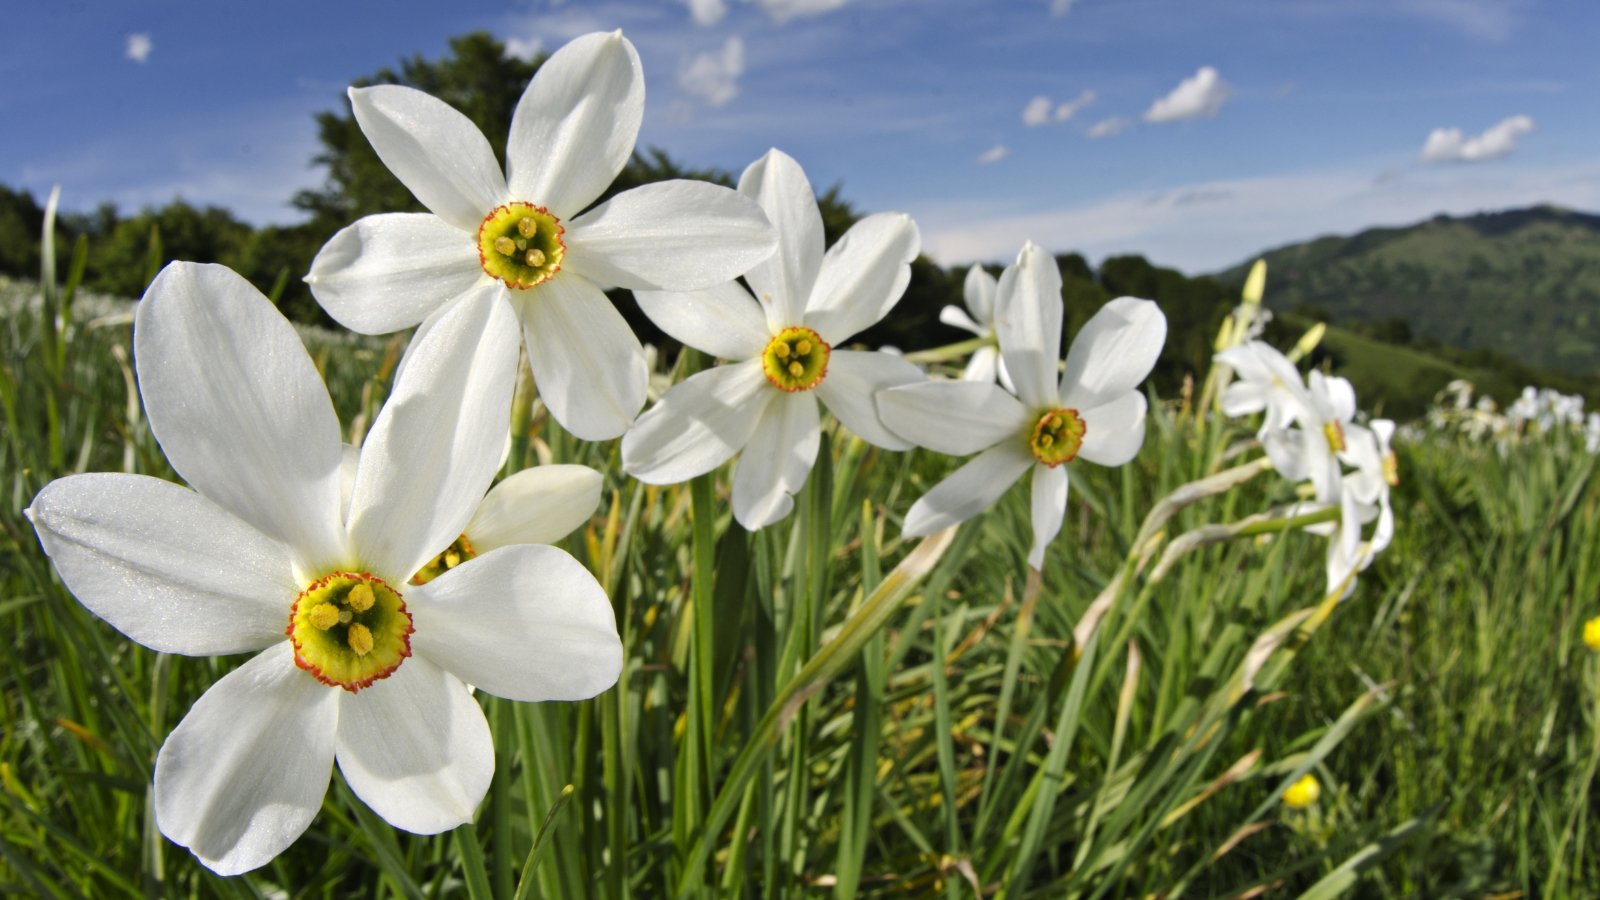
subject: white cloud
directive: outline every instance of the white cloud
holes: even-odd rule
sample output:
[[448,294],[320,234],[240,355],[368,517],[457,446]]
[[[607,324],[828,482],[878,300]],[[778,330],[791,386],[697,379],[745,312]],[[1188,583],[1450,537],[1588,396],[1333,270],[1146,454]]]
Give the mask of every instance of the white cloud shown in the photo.
[[1062,103],[1056,107],[1053,114],[1054,122],[1064,122],[1069,120],[1079,111],[1095,102],[1097,95],[1093,90],[1084,90],[1075,99]]
[[1215,116],[1223,103],[1232,93],[1232,88],[1220,79],[1218,72],[1213,67],[1205,66],[1200,68],[1194,76],[1183,81],[1167,95],[1155,101],[1144,116],[1145,121],[1154,123]]
[[1110,117],[1097,122],[1088,129],[1087,136],[1092,139],[1099,139],[1116,135],[1128,130],[1133,124],[1130,120],[1123,117]]
[[150,35],[146,33],[135,33],[128,36],[125,47],[125,57],[138,63],[145,63],[152,52],[153,46]]
[[776,23],[783,24],[793,19],[819,16],[837,9],[847,4],[851,0],[755,0],[758,4]]
[[1401,181],[1374,179],[1374,168],[1357,167],[1178,185],[1154,195],[1147,191],[1126,191],[1080,205],[1051,209],[997,210],[992,200],[900,204],[922,225],[923,249],[944,266],[1011,258],[1024,240],[1031,239],[1054,251],[1079,250],[1095,260],[1112,254],[1139,253],[1157,263],[1193,272],[1217,271],[1269,248],[1333,233],[1351,233],[1375,226],[1411,224],[1441,213],[1457,215],[1551,203],[1571,208],[1600,208],[1600,163],[1587,162],[1564,168],[1501,166],[1492,171],[1459,167],[1415,170]]
[[1066,15],[1076,3],[1076,0],[1052,0],[1050,7],[1051,15],[1055,17],[1062,17]]
[[1085,90],[1075,98],[1057,105],[1048,97],[1043,95],[1032,98],[1023,111],[1022,118],[1024,124],[1030,127],[1042,126],[1053,121],[1057,123],[1068,121],[1078,112],[1096,100],[1096,93],[1091,90]]
[[526,61],[530,61],[537,57],[543,50],[543,42],[541,38],[536,36],[528,38],[508,37],[504,42],[506,52],[509,56]]
[[1493,41],[1500,41],[1508,38],[1516,26],[1518,8],[1525,5],[1521,0],[1403,0],[1396,5],[1396,10],[1421,18],[1430,19],[1453,27],[1473,37]]
[[1027,105],[1022,114],[1023,123],[1030,127],[1036,127],[1047,123],[1050,118],[1053,104],[1048,96],[1035,96]]
[[686,0],[693,21],[698,25],[708,27],[716,24],[724,17],[727,11],[727,6],[724,0]]
[[989,165],[1000,161],[1011,155],[1011,150],[1004,145],[997,144],[993,147],[985,151],[977,157],[976,162],[980,165]]
[[710,51],[698,54],[680,72],[679,85],[686,92],[712,107],[721,107],[739,94],[738,78],[744,73],[744,44],[739,36],[730,36],[720,51]]
[[1534,127],[1533,119],[1524,115],[1517,115],[1501,121],[1478,136],[1467,138],[1459,128],[1438,128],[1431,132],[1420,155],[1420,160],[1427,163],[1450,162],[1472,162],[1502,158],[1513,152],[1520,137],[1532,131]]

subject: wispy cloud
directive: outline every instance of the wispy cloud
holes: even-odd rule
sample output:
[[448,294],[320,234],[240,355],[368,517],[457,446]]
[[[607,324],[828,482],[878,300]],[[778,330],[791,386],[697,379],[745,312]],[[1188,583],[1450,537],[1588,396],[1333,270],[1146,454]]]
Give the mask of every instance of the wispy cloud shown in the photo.
[[719,23],[727,12],[727,6],[724,0],[685,0],[693,20],[697,25],[708,27]]
[[1038,127],[1052,122],[1061,123],[1069,120],[1078,112],[1097,100],[1093,90],[1084,90],[1074,99],[1057,104],[1051,98],[1042,95],[1032,98],[1023,111],[1022,118],[1024,124],[1030,127]]
[[719,51],[710,51],[698,54],[680,71],[679,84],[684,91],[710,106],[720,108],[739,94],[738,80],[743,73],[745,53],[742,39],[737,36],[730,36]]
[[137,63],[143,64],[148,60],[153,48],[152,40],[148,33],[134,33],[127,37],[125,47],[125,57]]
[[1075,0],[1051,0],[1050,7],[1050,12],[1053,17],[1063,17],[1068,14],[1077,1]]
[[1086,132],[1087,136],[1092,139],[1100,139],[1113,136],[1121,133],[1132,127],[1133,122],[1125,117],[1113,116],[1094,123]]
[[796,19],[819,16],[835,10],[846,5],[851,0],[756,0],[757,4],[776,22],[780,24]]
[[1210,66],[1203,66],[1191,77],[1184,80],[1168,94],[1154,102],[1144,115],[1145,121],[1155,123],[1216,116],[1223,103],[1232,95],[1232,88],[1221,79],[1216,69]]
[[543,40],[536,36],[526,38],[513,36],[507,38],[504,42],[506,53],[511,56],[526,61],[530,61],[537,57],[543,50]]
[[1397,5],[1398,10],[1417,17],[1442,23],[1474,37],[1495,41],[1507,39],[1518,23],[1518,10],[1525,4],[1519,0],[1405,0]]
[[1469,138],[1458,128],[1438,128],[1431,132],[1420,155],[1421,162],[1429,163],[1454,162],[1475,162],[1503,158],[1516,150],[1518,138],[1534,130],[1533,119],[1524,115],[1518,115],[1503,120],[1479,135]]
[[1003,144],[998,144],[985,151],[976,158],[976,162],[980,165],[989,165],[1000,161],[1011,155],[1011,150]]
[[1024,240],[1033,240],[1054,251],[1078,250],[1096,259],[1115,254],[1140,253],[1156,262],[1193,272],[1216,271],[1268,248],[1332,233],[1350,233],[1378,225],[1404,225],[1441,213],[1456,215],[1550,203],[1579,208],[1600,208],[1600,163],[1588,162],[1564,168],[1511,168],[1487,172],[1469,167],[1417,170],[1402,180],[1374,179],[1372,169],[1358,167],[1195,183],[1157,193],[1126,191],[1080,205],[1054,209],[998,210],[992,201],[909,205],[906,210],[922,223],[923,249],[943,266],[1008,258]]

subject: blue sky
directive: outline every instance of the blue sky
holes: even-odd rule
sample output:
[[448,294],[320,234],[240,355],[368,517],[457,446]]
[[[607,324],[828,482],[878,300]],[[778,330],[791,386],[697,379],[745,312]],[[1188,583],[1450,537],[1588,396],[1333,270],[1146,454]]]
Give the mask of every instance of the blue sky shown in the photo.
[[66,1],[11,4],[0,44],[0,182],[42,195],[59,182],[67,208],[86,209],[108,200],[128,211],[174,199],[225,206],[254,223],[295,221],[288,197],[321,181],[312,114],[339,105],[347,82],[414,54],[437,58],[452,35],[487,29],[523,53],[552,49],[588,30],[621,28],[639,47],[649,87],[641,145],[657,145],[685,164],[739,170],[774,145],[797,157],[819,189],[835,184],[863,211],[901,210],[918,220],[927,253],[946,265],[1011,258],[1025,239],[1092,257],[1133,251],[1192,273],[1219,269],[1273,245],[1433,216],[1547,203],[1600,211],[1599,5],[1578,0],[693,0],[436,4],[342,0],[223,3]]

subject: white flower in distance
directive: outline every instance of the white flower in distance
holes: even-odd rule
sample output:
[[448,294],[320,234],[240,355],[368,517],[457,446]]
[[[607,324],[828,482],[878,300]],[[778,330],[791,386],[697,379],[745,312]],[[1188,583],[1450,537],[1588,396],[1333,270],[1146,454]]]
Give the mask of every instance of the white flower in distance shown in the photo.
[[27,513],[66,585],[88,609],[146,648],[185,655],[257,654],[207,690],[163,744],[155,765],[154,806],[159,829],[220,874],[240,873],[266,864],[305,831],[321,805],[335,761],[356,794],[391,824],[416,833],[436,833],[470,821],[494,770],[493,744],[482,712],[466,685],[517,700],[581,699],[611,687],[620,671],[621,649],[611,606],[595,579],[574,559],[552,546],[507,546],[485,553],[419,586],[411,577],[461,535],[494,476],[507,436],[517,345],[512,313],[493,297],[476,293],[444,311],[416,346],[359,453],[347,501],[342,500],[339,423],[315,368],[288,322],[250,285],[225,267],[175,263],[156,279],[137,309],[134,335],[139,381],[151,427],[174,469],[195,489],[136,474],[95,473],[54,480],[37,495]]
[[1328,377],[1313,369],[1303,397],[1295,409],[1296,425],[1264,433],[1261,438],[1263,446],[1275,469],[1290,481],[1310,480],[1318,503],[1338,503],[1342,470],[1340,458],[1348,452],[1346,433],[1356,412],[1355,394],[1349,381],[1341,377]]
[[[1340,517],[1331,534],[1327,557],[1328,590],[1342,589],[1342,595],[1347,596],[1354,586],[1356,573],[1367,568],[1374,557],[1385,549],[1392,540],[1395,526],[1389,491],[1399,483],[1398,461],[1390,446],[1395,427],[1391,420],[1373,420],[1368,427],[1350,425],[1346,430],[1347,451],[1342,456],[1356,468],[1344,475],[1340,484]],[[1365,536],[1363,527],[1376,521],[1370,537]]]
[[995,318],[1000,351],[1014,384],[1016,397],[991,382],[928,382],[882,391],[876,401],[885,424],[910,442],[944,453],[976,456],[917,501],[906,515],[903,534],[922,536],[970,518],[991,506],[1012,483],[1031,468],[1034,542],[1028,562],[1042,568],[1045,549],[1060,530],[1068,494],[1067,463],[1079,458],[1110,467],[1131,461],[1142,445],[1147,402],[1137,388],[1153,368],[1166,337],[1166,320],[1155,303],[1127,296],[1108,302],[1074,338],[1058,382],[1057,373],[1063,318],[1060,273],[1051,257],[1029,241],[998,281]]
[[1238,417],[1265,411],[1258,437],[1286,428],[1299,417],[1301,409],[1309,409],[1312,403],[1303,378],[1293,363],[1282,353],[1270,345],[1260,341],[1253,340],[1217,353],[1215,360],[1232,368],[1238,379],[1225,388],[1219,398],[1220,409],[1229,417]]
[[644,81],[636,50],[619,32],[581,36],[557,51],[539,68],[513,114],[503,176],[489,143],[464,114],[420,91],[390,84],[349,90],[355,118],[380,158],[432,214],[393,213],[367,216],[335,235],[320,251],[305,279],[329,315],[355,331],[377,335],[409,327],[465,296],[484,293],[510,304],[521,321],[535,382],[556,420],[584,440],[608,439],[622,434],[644,403],[648,373],[641,344],[600,288],[694,290],[730,280],[773,252],[772,230],[756,205],[725,187],[683,179],[634,188],[582,213],[613,181],[632,153],[643,111]]
[[[954,306],[946,306],[941,309],[939,318],[942,323],[968,331],[981,338],[995,341],[994,308],[997,280],[980,265],[975,264],[970,268],[964,283],[964,300],[966,311]],[[994,381],[998,378],[1003,383],[1010,384],[997,348],[992,344],[975,349],[963,373],[963,379],[970,381]]]
[[904,293],[921,240],[915,224],[902,213],[875,214],[859,221],[824,255],[823,227],[815,195],[800,165],[774,149],[743,172],[738,191],[756,200],[778,229],[779,251],[746,275],[759,300],[735,282],[693,293],[638,292],[641,308],[663,331],[692,347],[734,362],[701,372],[669,390],[622,438],[622,460],[626,472],[653,485],[675,483],[708,472],[743,450],[733,483],[733,513],[745,528],[755,530],[787,517],[815,461],[820,442],[819,400],[850,430],[875,446],[903,451],[911,446],[882,426],[872,400],[879,388],[923,379],[917,367],[890,353],[835,349],[838,345],[882,319]]

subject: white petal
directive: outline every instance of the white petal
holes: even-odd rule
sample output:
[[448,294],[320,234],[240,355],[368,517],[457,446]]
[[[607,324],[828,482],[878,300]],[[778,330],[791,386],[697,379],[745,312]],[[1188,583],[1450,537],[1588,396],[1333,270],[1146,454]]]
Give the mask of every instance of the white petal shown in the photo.
[[880,213],[863,218],[848,230],[826,253],[805,311],[805,322],[831,344],[841,343],[881,320],[902,296],[909,282],[910,264],[920,251],[920,235],[914,222],[902,213]]
[[923,536],[966,520],[986,510],[1036,461],[1019,440],[1003,442],[984,451],[938,484],[915,503],[906,515],[902,532],[907,537]]
[[622,440],[621,453],[624,470],[638,480],[653,484],[673,484],[715,469],[747,444],[769,402],[780,394],[764,377],[759,359],[708,369],[669,389],[659,402],[636,421]]
[[757,530],[787,517],[793,508],[793,497],[803,486],[814,464],[820,443],[820,421],[817,399],[803,392],[794,394],[780,394],[769,403],[734,472],[732,499],[735,518],[748,530]]
[[491,146],[475,125],[463,113],[421,91],[396,84],[348,89],[355,119],[383,163],[430,212],[473,236],[488,213],[507,199],[506,183]]
[[396,213],[367,216],[336,233],[320,250],[304,280],[327,313],[346,328],[365,334],[383,334],[414,326],[433,311],[485,278],[473,237],[433,214]]
[[603,478],[599,472],[582,465],[546,465],[525,469],[500,482],[485,497],[465,529],[465,534],[476,552],[482,554],[498,547],[515,544],[552,544],[581,526],[593,516],[600,502]]
[[493,742],[484,714],[465,684],[428,660],[415,656],[405,660],[390,676],[353,695],[341,691],[337,739],[337,762],[352,791],[390,824],[416,834],[435,834],[470,822],[491,781],[495,765]]
[[1059,532],[1064,516],[1068,494],[1068,466],[1064,465],[1053,467],[1034,465],[1031,492],[1031,513],[1034,541],[1029,557],[1029,564],[1036,570],[1042,570],[1046,549]]
[[512,197],[544,206],[563,219],[587,207],[616,179],[632,153],[642,118],[645,84],[637,51],[620,32],[586,34],[565,44],[540,66],[514,111],[507,149],[507,167]]
[[472,292],[446,310],[407,354],[407,363],[363,445],[350,505],[349,533],[362,564],[385,579],[407,582],[419,567],[458,538],[493,478],[509,431],[509,415],[517,361],[516,321],[496,284]]
[[643,346],[603,291],[579,274],[565,272],[531,290],[511,292],[523,328],[532,372],[540,395],[558,422],[575,436],[588,441],[608,440],[624,433],[645,402],[648,378]]
[[1292,482],[1297,482],[1308,477],[1310,470],[1307,446],[1307,433],[1297,428],[1266,432],[1261,437],[1263,448],[1276,471],[1286,479]]
[[341,488],[341,496],[340,521],[348,521],[350,501],[354,488],[356,473],[359,467],[360,453],[359,449],[349,444],[341,444],[342,455],[340,476]]
[[997,279],[981,265],[972,265],[964,281],[963,292],[964,302],[974,318],[986,331],[993,321],[995,301],[998,284]]
[[264,536],[195,491],[151,477],[114,473],[93,473],[62,478],[45,485],[26,512],[67,587],[85,607],[136,642],[162,652],[209,656],[259,650],[283,639],[289,609],[300,588],[294,577],[292,556],[285,545]]
[[1054,259],[1031,241],[1024,245],[1014,265],[1006,268],[999,279],[996,295],[995,326],[1001,353],[1016,387],[1019,399],[1029,408],[1051,408],[1060,405],[1056,378],[1064,309],[1061,297],[1061,278]]
[[1063,404],[1079,409],[1097,407],[1136,389],[1154,367],[1165,341],[1167,327],[1165,317],[1154,302],[1122,296],[1111,301],[1092,317],[1075,337],[1067,355],[1060,391]]
[[569,223],[565,237],[567,252],[563,266],[600,284],[632,289],[696,290],[731,281],[774,252],[775,234],[757,204],[730,189],[701,181],[673,180],[646,185],[621,193]]
[[622,648],[611,603],[592,574],[564,551],[548,546],[520,545],[499,549],[464,563],[407,594],[415,617],[414,652],[489,694],[522,701],[579,700],[595,696],[615,685],[622,666]]
[[174,469],[196,489],[266,535],[287,544],[307,570],[324,570],[345,561],[344,535],[339,520],[340,427],[323,383],[294,329],[263,295],[237,274],[223,266],[173,262],[158,275],[136,310],[134,345],[140,385],[150,425]]
[[1144,439],[1147,402],[1143,394],[1130,391],[1100,406],[1078,411],[1085,423],[1085,434],[1078,457],[1100,465],[1111,466],[1123,465],[1137,456]]
[[1252,414],[1266,409],[1269,397],[1269,388],[1262,384],[1252,381],[1237,381],[1228,385],[1222,392],[1219,399],[1219,405],[1224,414],[1230,417],[1236,417]]
[[886,390],[877,395],[877,407],[885,426],[912,444],[950,455],[967,455],[987,448],[1007,438],[1019,437],[1028,424],[1029,413],[1014,397],[992,382],[964,382],[927,382]]
[[634,295],[641,309],[651,321],[673,338],[716,357],[732,360],[744,360],[760,355],[772,337],[760,306],[738,282],[732,281],[700,291],[690,292],[636,291]]
[[997,347],[985,346],[975,350],[963,372],[962,380],[992,383],[996,380],[999,370],[1000,359]]
[[281,641],[225,676],[202,695],[161,747],[154,772],[155,816],[162,834],[190,850],[206,866],[221,875],[237,874],[263,866],[288,847],[306,830],[321,806],[332,771],[340,691],[321,684],[295,666],[289,641]]
[[900,451],[911,449],[914,445],[893,432],[880,419],[875,400],[879,391],[893,387],[924,383],[927,376],[914,365],[900,357],[886,352],[836,350],[831,353],[827,375],[816,391],[819,398],[845,427],[869,443],[885,449]]
[[739,182],[739,192],[757,202],[775,227],[779,244],[777,252],[748,272],[747,280],[768,311],[770,328],[775,331],[801,322],[823,259],[825,241],[822,220],[814,191],[800,164],[781,151],[773,149],[746,169]]
[[941,308],[939,316],[939,321],[944,324],[970,332],[977,336],[985,335],[986,329],[973,320],[966,311],[959,307],[947,305]]

